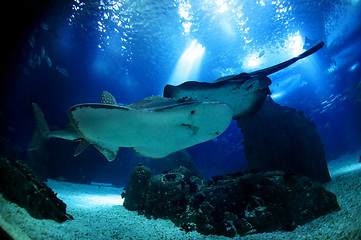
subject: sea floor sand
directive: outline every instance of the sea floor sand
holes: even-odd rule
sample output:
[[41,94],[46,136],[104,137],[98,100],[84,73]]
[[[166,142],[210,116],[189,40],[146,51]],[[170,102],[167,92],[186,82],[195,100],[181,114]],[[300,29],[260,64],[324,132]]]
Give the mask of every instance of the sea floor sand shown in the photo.
[[[145,239],[230,239],[223,236],[204,236],[194,231],[187,233],[182,231],[169,220],[157,219],[148,219],[134,212],[126,210],[122,205],[123,201],[120,196],[122,189],[102,186],[77,184],[53,180],[49,180],[48,184],[67,205],[67,212],[73,216],[74,220],[58,223],[52,220],[40,220],[32,218],[24,209],[5,200],[0,193],[0,225],[15,239]],[[329,163],[329,168],[333,181],[324,185],[328,190],[336,194],[341,210],[321,217],[309,223],[297,227],[293,232],[278,231],[269,233],[255,234],[242,237],[238,236],[233,239],[247,240],[254,239],[260,240],[265,239],[338,239],[361,239],[361,163],[358,162],[361,151],[345,155]]]

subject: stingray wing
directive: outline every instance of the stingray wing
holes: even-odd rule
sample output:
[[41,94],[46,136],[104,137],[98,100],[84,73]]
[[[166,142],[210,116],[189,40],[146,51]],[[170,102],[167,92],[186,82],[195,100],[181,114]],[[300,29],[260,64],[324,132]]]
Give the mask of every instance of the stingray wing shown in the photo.
[[227,103],[233,109],[233,118],[236,119],[250,115],[258,111],[266,97],[270,92],[268,87],[271,83],[271,80],[265,76],[248,79],[228,81],[219,81],[214,83],[190,81],[177,86],[167,85],[164,89],[164,96],[172,98],[180,99],[184,97],[189,97],[204,101],[214,101]]

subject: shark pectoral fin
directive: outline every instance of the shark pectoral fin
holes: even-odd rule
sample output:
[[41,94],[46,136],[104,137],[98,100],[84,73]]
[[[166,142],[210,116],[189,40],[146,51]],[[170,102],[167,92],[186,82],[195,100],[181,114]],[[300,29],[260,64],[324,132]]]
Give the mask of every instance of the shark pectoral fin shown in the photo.
[[90,144],[89,142],[83,139],[82,139],[76,149],[74,153],[74,157],[75,157],[82,153]]
[[119,151],[119,147],[117,147],[113,149],[107,148],[102,146],[98,144],[94,144],[94,147],[98,150],[106,157],[109,162],[113,161],[116,157]]

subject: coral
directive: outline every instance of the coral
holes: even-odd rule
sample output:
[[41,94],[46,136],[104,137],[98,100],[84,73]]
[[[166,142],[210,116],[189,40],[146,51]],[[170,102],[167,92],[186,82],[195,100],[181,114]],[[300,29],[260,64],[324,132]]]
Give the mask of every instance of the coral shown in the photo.
[[184,231],[195,230],[203,234],[213,234],[233,237],[237,234],[241,235],[279,230],[293,230],[297,225],[306,223],[318,217],[339,209],[335,195],[323,188],[321,184],[311,181],[308,177],[288,174],[278,171],[259,173],[237,173],[214,177],[213,180],[205,180],[193,175],[184,167],[177,168],[160,175],[152,176],[150,170],[143,166],[138,166],[133,171],[128,185],[126,189],[124,206],[130,210],[135,210],[148,217],[170,219]]

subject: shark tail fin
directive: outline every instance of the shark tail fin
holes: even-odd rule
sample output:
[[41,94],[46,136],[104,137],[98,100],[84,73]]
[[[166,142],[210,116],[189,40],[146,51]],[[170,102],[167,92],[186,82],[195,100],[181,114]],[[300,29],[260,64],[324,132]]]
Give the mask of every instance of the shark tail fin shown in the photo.
[[43,147],[47,140],[48,140],[50,131],[44,116],[40,108],[36,103],[32,103],[35,121],[35,130],[30,143],[28,147],[28,150],[32,152],[42,151]]
[[49,128],[44,116],[40,108],[36,103],[32,103],[33,107],[34,116],[35,120],[35,126],[37,132],[38,130],[42,137],[48,138],[49,132]]

